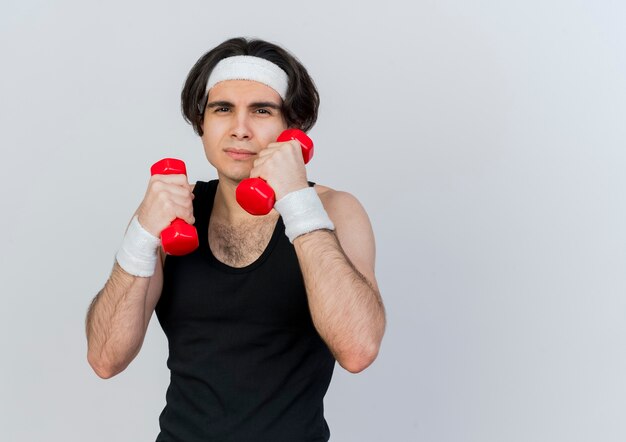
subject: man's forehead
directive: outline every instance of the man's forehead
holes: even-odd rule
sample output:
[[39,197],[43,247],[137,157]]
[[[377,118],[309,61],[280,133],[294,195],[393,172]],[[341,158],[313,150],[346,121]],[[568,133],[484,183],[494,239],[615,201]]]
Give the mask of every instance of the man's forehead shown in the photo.
[[272,102],[278,105],[282,103],[280,96],[275,90],[266,85],[256,81],[250,80],[227,80],[218,83],[209,90],[208,99],[209,102],[216,101],[227,101],[235,103],[256,102],[262,101],[267,102]]

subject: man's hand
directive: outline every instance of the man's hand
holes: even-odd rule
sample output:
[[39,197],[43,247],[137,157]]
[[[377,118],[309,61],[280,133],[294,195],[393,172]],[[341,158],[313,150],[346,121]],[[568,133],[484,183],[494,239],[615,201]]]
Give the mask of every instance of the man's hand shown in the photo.
[[195,221],[193,214],[193,195],[192,191],[193,187],[189,184],[185,175],[181,174],[175,175],[153,175],[150,179],[146,193],[143,200],[138,209],[137,213],[139,222],[143,228],[156,237],[160,237],[161,231],[170,225],[173,220],[177,218],[182,219],[192,225]]
[[267,148],[259,152],[258,158],[254,162],[254,166],[250,173],[250,178],[254,178],[258,177],[264,179],[271,187],[275,193],[277,201],[289,193],[295,191],[308,187],[306,171],[302,155],[302,149],[300,143],[294,139],[286,142],[278,142],[270,143]]

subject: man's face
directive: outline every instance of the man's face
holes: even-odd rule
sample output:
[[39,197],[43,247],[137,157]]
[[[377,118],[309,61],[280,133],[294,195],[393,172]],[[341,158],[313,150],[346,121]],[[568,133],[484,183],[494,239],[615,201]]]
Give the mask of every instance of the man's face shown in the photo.
[[202,128],[203,134],[202,139],[207,159],[217,169],[219,178],[238,182],[248,177],[258,153],[270,143],[275,141],[279,134],[287,127],[281,111],[282,101],[278,93],[270,87],[254,81],[242,80],[228,80],[216,84],[209,92]]

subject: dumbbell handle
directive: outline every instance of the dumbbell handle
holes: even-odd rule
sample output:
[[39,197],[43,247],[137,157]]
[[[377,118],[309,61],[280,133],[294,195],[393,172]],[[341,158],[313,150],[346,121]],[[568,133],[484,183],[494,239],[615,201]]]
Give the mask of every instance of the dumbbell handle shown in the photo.
[[[198,247],[199,241],[197,231],[194,226],[190,225],[181,219],[177,218],[171,222],[170,226],[166,227],[161,233],[161,241],[164,251],[169,254],[175,256],[181,256],[192,252]],[[151,175],[161,174],[160,175],[182,174],[186,175],[186,168],[185,163],[181,160],[173,158],[165,158],[155,163],[151,168]]]
[[[262,178],[248,178],[241,181],[236,190],[236,199],[242,208],[251,214],[259,216],[268,214],[274,206],[275,202],[275,194],[272,188]],[[314,149],[313,141],[302,131],[298,129],[287,129],[278,136],[277,142],[283,142],[293,140],[297,141],[301,144],[303,158],[305,165],[309,162],[313,155]]]

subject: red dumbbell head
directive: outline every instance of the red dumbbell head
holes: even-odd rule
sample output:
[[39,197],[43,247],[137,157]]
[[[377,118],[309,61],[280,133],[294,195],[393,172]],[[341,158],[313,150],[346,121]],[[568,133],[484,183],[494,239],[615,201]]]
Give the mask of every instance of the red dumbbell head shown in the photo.
[[178,174],[182,174],[186,175],[186,168],[185,163],[181,160],[173,158],[165,158],[152,165],[151,170],[151,175],[156,175],[158,174],[163,175]]
[[275,201],[275,194],[272,188],[263,180],[259,178],[248,178],[241,181],[236,190],[236,199],[239,204],[243,208],[250,214],[259,216],[268,214],[273,208]]
[[195,227],[186,223],[186,222],[181,219],[175,219],[172,223],[161,232],[161,240],[164,251],[169,254],[175,256],[182,256],[192,252],[199,246],[199,239]]
[[306,133],[299,129],[286,129],[277,137],[277,142],[283,142],[291,140],[299,141],[301,145],[304,162],[306,164],[310,161],[313,156],[314,150],[314,145],[312,139],[308,137]]

